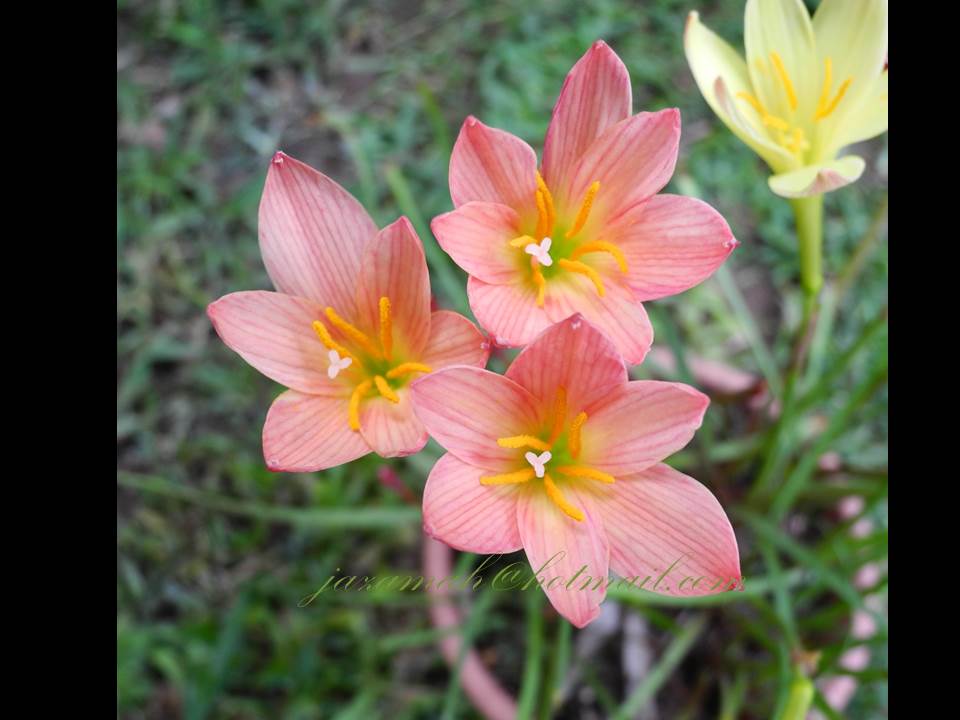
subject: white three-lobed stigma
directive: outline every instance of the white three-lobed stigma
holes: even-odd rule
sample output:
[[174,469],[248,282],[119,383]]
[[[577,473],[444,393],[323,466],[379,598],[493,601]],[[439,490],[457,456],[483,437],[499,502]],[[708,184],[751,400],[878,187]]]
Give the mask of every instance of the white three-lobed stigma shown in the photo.
[[352,361],[350,357],[341,358],[339,354],[336,350],[329,350],[328,354],[329,364],[327,372],[330,379],[335,379],[340,371],[351,365]]
[[539,244],[532,243],[525,246],[525,252],[535,257],[540,264],[546,267],[552,266],[553,260],[549,253],[549,250],[552,244],[552,239],[549,237],[544,237]]
[[534,469],[537,478],[543,478],[545,473],[545,464],[552,458],[552,454],[549,450],[543,452],[539,455],[529,451],[525,453],[525,458]]

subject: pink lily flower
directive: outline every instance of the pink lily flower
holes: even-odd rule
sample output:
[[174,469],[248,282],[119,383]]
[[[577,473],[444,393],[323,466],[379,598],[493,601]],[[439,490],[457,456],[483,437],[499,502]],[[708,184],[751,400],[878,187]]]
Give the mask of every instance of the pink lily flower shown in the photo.
[[541,171],[534,150],[516,135],[486,126],[471,115],[465,120],[452,153],[448,175],[454,211],[435,217],[431,227],[443,249],[469,274],[468,293],[471,307],[479,322],[502,346],[524,345],[551,324],[578,312],[608,334],[630,364],[642,362],[654,334],[641,302],[679,293],[709,277],[738,244],[724,219],[711,206],[694,198],[658,193],[669,181],[677,160],[681,118],[677,109],[632,114],[631,82],[626,67],[610,47],[598,40],[570,71],[555,106],[545,138]]
[[479,553],[510,553],[522,548],[555,609],[579,628],[597,618],[611,569],[635,587],[668,594],[699,595],[726,590],[741,580],[737,542],[728,518],[712,493],[697,481],[660,462],[687,444],[700,424],[710,400],[690,386],[670,382],[629,381],[623,358],[609,339],[578,313],[544,331],[518,355],[503,377],[479,368],[451,367],[418,379],[410,386],[416,413],[432,435],[448,452],[433,466],[423,496],[424,532],[457,549]]
[[429,277],[421,241],[405,216],[380,231],[359,203],[334,181],[300,161],[278,152],[270,165],[259,209],[259,240],[264,263],[277,292],[249,291],[230,293],[209,305],[207,312],[220,338],[257,370],[288,388],[271,404],[263,430],[263,451],[267,467],[274,471],[310,472],[345,463],[373,451],[384,457],[408,455],[421,450],[428,438],[409,401],[409,383],[417,376],[453,364],[485,366],[489,350],[483,335],[467,318],[450,311],[431,312]]

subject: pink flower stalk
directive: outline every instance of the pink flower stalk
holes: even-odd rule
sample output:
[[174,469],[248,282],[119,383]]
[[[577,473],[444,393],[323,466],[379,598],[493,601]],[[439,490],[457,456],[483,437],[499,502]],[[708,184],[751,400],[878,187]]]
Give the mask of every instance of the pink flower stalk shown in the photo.
[[702,484],[660,462],[687,444],[700,424],[709,402],[705,395],[684,384],[653,381],[629,381],[623,359],[611,341],[578,313],[544,331],[516,357],[504,377],[476,367],[450,367],[414,381],[411,388],[415,411],[433,437],[448,451],[433,467],[425,487],[423,505],[425,533],[457,549],[479,553],[510,553],[522,548],[555,609],[580,628],[598,616],[610,569],[637,587],[669,594],[701,595],[724,590],[740,581],[739,551],[732,527],[716,498]]
[[641,302],[683,292],[711,275],[737,245],[725,220],[709,205],[694,198],[658,193],[671,178],[677,159],[681,118],[677,109],[632,114],[631,84],[626,67],[609,46],[598,40],[570,71],[555,105],[544,143],[542,167],[538,172],[536,152],[521,139],[507,132],[488,127],[472,116],[465,120],[452,153],[449,173],[450,191],[455,210],[435,218],[431,226],[441,246],[468,275],[469,303],[480,324],[502,345],[524,345],[551,324],[578,312],[607,333],[630,364],[641,363],[652,342],[653,330]]
[[260,250],[268,273],[278,292],[249,291],[230,293],[209,305],[207,312],[221,340],[259,371],[288,388],[270,406],[263,431],[263,451],[267,467],[275,471],[310,472],[342,464],[373,451],[384,457],[408,455],[421,450],[429,437],[409,402],[409,383],[417,376],[451,364],[485,366],[489,346],[473,323],[455,312],[430,310],[430,283],[422,243],[405,216],[380,231],[359,203],[338,184],[300,161],[278,152],[270,165],[259,209]]

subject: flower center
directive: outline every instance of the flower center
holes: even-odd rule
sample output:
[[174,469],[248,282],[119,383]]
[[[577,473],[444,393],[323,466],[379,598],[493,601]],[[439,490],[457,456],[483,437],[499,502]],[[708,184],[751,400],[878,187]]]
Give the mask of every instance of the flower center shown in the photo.
[[515,471],[479,478],[482,485],[495,485],[527,483],[535,478],[543,480],[544,488],[548,496],[562,512],[577,521],[582,521],[585,517],[583,511],[570,503],[563,494],[557,483],[547,471],[547,462],[555,461],[550,470],[567,481],[571,479],[587,479],[612,484],[616,479],[607,473],[576,462],[581,452],[581,430],[588,417],[582,410],[574,417],[566,431],[567,395],[565,388],[561,386],[557,390],[546,441],[538,435],[522,435],[499,438],[496,443],[502,448],[521,449],[530,448],[523,456],[528,466]]
[[530,278],[537,289],[536,303],[538,307],[544,307],[548,275],[544,273],[543,268],[552,268],[554,261],[550,251],[559,256],[554,271],[560,269],[589,277],[600,297],[605,296],[605,286],[596,268],[580,259],[584,255],[595,253],[607,253],[613,257],[622,273],[627,273],[627,263],[621,250],[612,243],[601,240],[583,242],[578,236],[588,221],[593,204],[600,187],[599,181],[593,182],[586,192],[572,224],[564,233],[557,232],[557,214],[552,194],[538,171],[536,176],[537,184],[535,199],[538,212],[537,224],[532,235],[526,234],[518,236],[509,242],[511,247],[520,248],[530,256]]
[[[756,111],[763,126],[769,128],[772,137],[778,144],[800,160],[811,146],[802,124],[797,122],[792,123],[782,117],[770,113],[756,96],[746,91],[740,91],[735,95],[746,102]],[[836,93],[832,93],[833,82],[831,57],[826,57],[822,90],[811,122],[816,123],[828,117],[834,112],[849,88],[853,78],[847,78],[839,87]],[[796,114],[799,104],[792,80],[779,54],[771,51],[770,56],[771,64],[785,94],[792,114]],[[758,66],[763,69],[762,60],[757,59]]]
[[330,306],[325,309],[326,318],[332,327],[333,331],[321,320],[314,320],[312,326],[319,339],[329,349],[327,374],[330,379],[335,379],[341,371],[347,371],[348,382],[354,385],[348,405],[348,422],[351,430],[360,431],[359,411],[361,402],[373,392],[393,403],[400,403],[396,390],[409,375],[416,373],[428,373],[433,370],[427,365],[416,362],[396,362],[394,356],[391,303],[388,297],[380,297],[379,302],[379,322],[377,343],[357,327],[344,319]]

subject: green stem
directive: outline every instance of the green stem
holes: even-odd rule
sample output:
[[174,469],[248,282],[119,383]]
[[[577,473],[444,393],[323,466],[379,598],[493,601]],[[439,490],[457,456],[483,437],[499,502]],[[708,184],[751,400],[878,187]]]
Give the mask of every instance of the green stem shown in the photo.
[[801,281],[808,304],[812,304],[823,284],[822,263],[823,223],[823,194],[810,197],[798,198],[791,201],[794,212],[799,246]]

